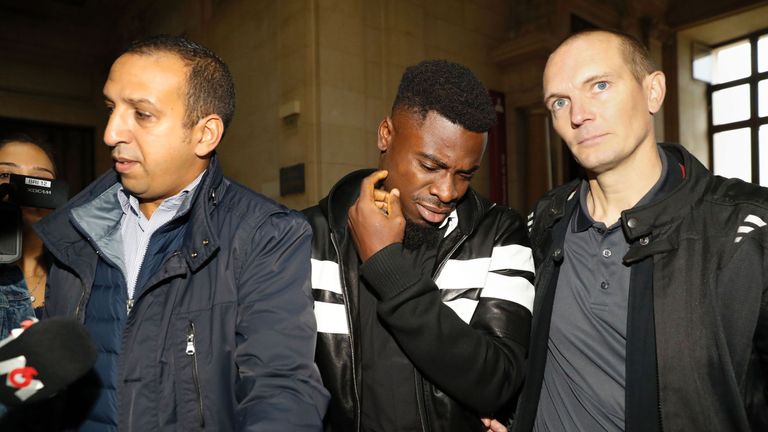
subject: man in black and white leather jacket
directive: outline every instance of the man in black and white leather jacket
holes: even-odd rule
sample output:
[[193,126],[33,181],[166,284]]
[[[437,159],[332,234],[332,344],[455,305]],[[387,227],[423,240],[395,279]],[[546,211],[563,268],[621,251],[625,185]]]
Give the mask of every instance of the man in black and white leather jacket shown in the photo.
[[338,182],[319,205],[304,211],[314,231],[312,258],[312,284],[318,328],[316,362],[332,398],[325,420],[326,431],[480,431],[501,426],[487,417],[501,418],[519,389],[529,332],[530,310],[533,300],[533,267],[524,221],[515,211],[491,203],[469,188],[470,179],[479,166],[488,131],[496,117],[485,89],[465,67],[442,61],[428,61],[406,70],[390,117],[381,122],[378,132],[381,171],[355,171]]

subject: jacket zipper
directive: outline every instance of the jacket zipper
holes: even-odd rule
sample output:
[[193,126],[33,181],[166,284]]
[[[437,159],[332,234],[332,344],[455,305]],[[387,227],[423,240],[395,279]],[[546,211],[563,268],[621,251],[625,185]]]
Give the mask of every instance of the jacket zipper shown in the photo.
[[191,320],[188,327],[185,354],[192,357],[192,363],[193,381],[197,397],[199,418],[201,427],[205,426],[203,411],[203,401],[199,382],[198,365],[195,344],[195,329],[194,324]]
[[455,252],[461,244],[465,241],[468,236],[465,234],[460,238],[445,257],[433,274],[431,278],[435,281],[437,274],[438,276],[444,266],[450,258]]
[[[75,318],[79,320],[82,323],[84,323],[84,316],[80,319],[80,314],[83,309],[85,305],[85,300],[86,294],[89,290],[85,283],[80,275],[78,275],[78,279],[79,279],[82,286],[82,291],[75,310]],[[97,257],[97,266],[99,259],[103,259],[109,266],[114,265],[111,261],[102,256],[102,253],[97,244],[88,233],[84,234],[86,239],[93,249]],[[86,232],[80,227],[76,223],[76,227],[84,233]]]
[[347,293],[347,288],[344,282],[344,269],[339,249],[335,235],[331,231],[330,235],[332,244],[337,255],[342,288],[346,304],[345,310],[347,317],[349,332],[349,338],[351,347],[350,351],[352,361],[351,365],[352,369],[352,382],[355,399],[356,423],[355,431],[361,431],[361,424],[360,399],[356,377],[354,346],[354,342],[352,328],[352,318],[351,318],[348,304],[349,300]]
[[136,281],[135,281],[133,289],[128,292],[129,297],[126,304],[127,315],[129,315],[135,303],[134,299],[136,290],[136,286],[139,280],[138,277],[140,274],[144,262],[146,258],[146,252],[148,251],[151,240],[154,236],[157,231],[154,231],[150,236],[143,250],[142,258],[138,265],[136,276]]
[[[88,289],[81,275],[69,265],[66,266],[69,267],[80,282],[82,289],[81,294],[74,312],[74,318],[82,324],[84,323],[84,316],[80,319],[80,313],[82,309],[86,293]],[[73,223],[76,229],[94,249],[97,255],[101,253],[90,236],[81,228],[77,222]],[[69,260],[64,259],[65,255],[60,250],[50,250],[51,253],[59,260],[64,263],[69,263]]]
[[86,293],[87,289],[87,288],[84,281],[80,278],[78,279],[80,280],[82,287],[82,292],[75,311],[75,319],[76,319],[82,323],[84,323],[84,315],[82,319],[80,317],[80,312],[82,308]]
[[[426,411],[426,403],[423,396],[427,391],[424,384],[424,380],[420,373],[414,367],[415,379],[415,388],[417,396],[417,404],[419,412],[419,417],[423,432],[431,432]],[[433,273],[431,278],[435,280],[447,262],[465,240],[469,236],[465,234],[459,239],[445,256]],[[423,397],[419,397],[420,394]]]
[[657,359],[656,381],[657,403],[657,417],[659,432],[663,432],[664,428],[663,427],[662,414],[660,394],[659,380],[658,367],[658,361]]
[[[141,292],[140,298],[135,298],[135,287],[134,290],[134,298],[129,298],[127,301],[127,311],[129,316],[136,302],[147,294],[151,288],[159,285],[159,283],[168,278],[164,278],[154,284],[150,285],[146,285],[146,289]],[[182,253],[179,251],[175,251],[164,260],[162,264],[161,268],[165,268],[170,260]]]
[[426,409],[422,411],[422,407],[426,407],[426,403],[424,399],[425,395],[421,392],[424,390],[423,379],[418,371],[414,367],[414,377],[416,390],[417,406],[419,410],[419,419],[422,429],[422,431],[427,432],[431,431],[427,424]]

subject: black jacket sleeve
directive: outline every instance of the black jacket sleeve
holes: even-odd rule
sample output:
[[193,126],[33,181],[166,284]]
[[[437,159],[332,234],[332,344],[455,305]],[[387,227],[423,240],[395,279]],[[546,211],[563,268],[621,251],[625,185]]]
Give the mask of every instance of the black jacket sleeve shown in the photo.
[[[443,303],[440,291],[435,282],[427,277],[422,277],[413,264],[403,257],[401,244],[397,243],[389,246],[373,256],[361,266],[361,273],[379,297],[378,315],[416,367],[430,382],[456,400],[481,414],[491,414],[515,396],[522,381],[523,365],[527,349],[531,315],[527,307],[507,299],[481,296],[468,326],[451,308]],[[522,261],[531,261],[525,229],[515,213],[508,211],[504,215],[515,216],[497,225],[498,230],[494,238],[494,246],[521,245],[528,257]],[[511,278],[522,277],[532,293],[532,264],[509,263],[509,268],[492,271],[498,275]],[[519,289],[519,278],[516,287],[504,285],[503,289]],[[531,268],[522,272],[519,267]]]

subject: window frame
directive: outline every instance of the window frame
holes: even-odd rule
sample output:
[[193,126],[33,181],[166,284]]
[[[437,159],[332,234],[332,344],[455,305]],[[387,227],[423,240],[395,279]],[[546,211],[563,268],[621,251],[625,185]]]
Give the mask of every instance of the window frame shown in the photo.
[[[759,162],[760,158],[759,127],[768,124],[768,116],[758,117],[759,103],[758,85],[760,81],[768,79],[768,70],[758,73],[758,40],[764,36],[768,37],[768,27],[764,29],[719,43],[711,47],[714,50],[741,41],[748,40],[750,44],[751,58],[751,74],[747,77],[723,83],[707,85],[708,136],[709,140],[709,160],[713,174],[715,169],[714,150],[714,134],[721,132],[745,128],[750,128],[751,146],[751,182],[758,185],[761,183]],[[750,92],[750,119],[718,125],[713,125],[713,92],[742,85],[749,84]],[[768,176],[768,167],[764,172]]]

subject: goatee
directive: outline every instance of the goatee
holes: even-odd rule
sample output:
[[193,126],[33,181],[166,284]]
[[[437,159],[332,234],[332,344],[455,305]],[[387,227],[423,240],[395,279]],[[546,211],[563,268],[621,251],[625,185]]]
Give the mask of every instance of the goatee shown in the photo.
[[416,250],[423,246],[430,248],[436,248],[440,240],[440,231],[439,227],[429,224],[424,225],[415,223],[407,219],[402,243],[404,248],[410,250]]

